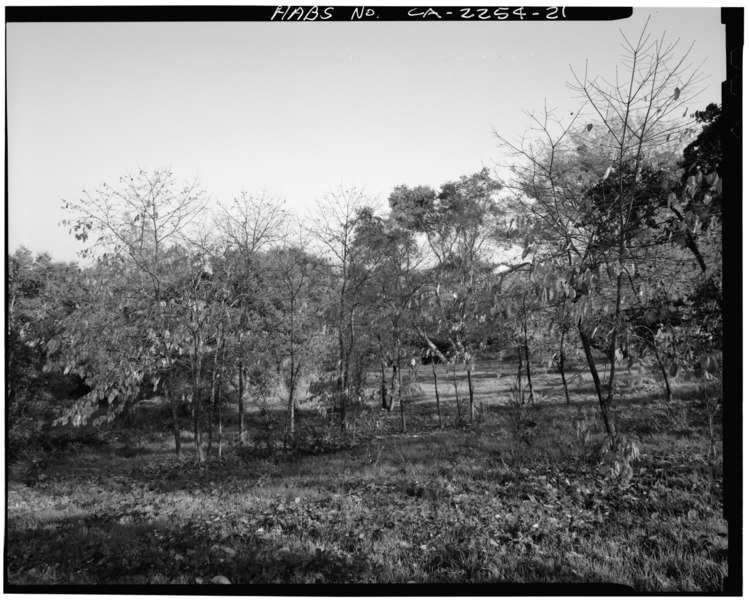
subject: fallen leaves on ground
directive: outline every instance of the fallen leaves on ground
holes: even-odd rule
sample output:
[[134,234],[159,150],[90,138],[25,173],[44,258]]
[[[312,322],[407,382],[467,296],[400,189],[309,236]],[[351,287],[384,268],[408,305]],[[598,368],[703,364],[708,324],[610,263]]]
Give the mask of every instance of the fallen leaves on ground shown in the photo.
[[[696,451],[699,440],[675,447],[655,439],[646,442],[630,483],[623,487],[601,473],[595,454],[583,449],[555,457],[547,448],[513,466],[501,434],[460,430],[453,432],[420,432],[418,437],[387,435],[353,448],[283,459],[227,453],[224,460],[201,465],[189,458],[135,456],[117,459],[121,468],[76,467],[72,456],[68,467],[59,461],[48,469],[45,479],[29,485],[10,479],[8,489],[7,563],[10,583],[181,583],[192,584],[450,581],[613,581],[644,589],[664,591],[717,591],[725,572],[727,540],[722,511],[722,480],[713,478],[711,467]],[[679,575],[688,569],[690,580]]]

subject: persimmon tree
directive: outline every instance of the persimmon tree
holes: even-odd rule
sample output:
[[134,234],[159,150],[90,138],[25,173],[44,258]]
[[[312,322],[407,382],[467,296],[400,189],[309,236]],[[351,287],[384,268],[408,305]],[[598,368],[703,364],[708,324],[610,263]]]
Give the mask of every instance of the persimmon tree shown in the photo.
[[[648,260],[647,241],[658,208],[647,181],[649,170],[663,168],[673,161],[678,144],[688,132],[687,105],[697,91],[699,73],[687,65],[688,52],[677,54],[677,45],[662,38],[653,40],[645,28],[637,39],[632,41],[622,34],[625,54],[612,82],[574,71],[571,86],[583,100],[583,108],[565,120],[556,119],[552,111],[545,110],[541,116],[530,115],[537,132],[517,144],[499,136],[502,143],[520,162],[508,186],[531,219],[525,253],[536,252],[542,281],[564,291],[569,300],[569,316],[576,322],[596,390],[607,433],[616,436],[616,427],[611,410],[618,366],[623,358],[622,341],[626,336],[625,309],[634,302],[628,281],[637,275],[636,263]],[[602,383],[593,353],[596,336],[607,358],[608,379]]]
[[[62,338],[51,339],[48,349],[51,359],[50,366],[77,372],[91,382],[92,391],[65,417],[77,423],[83,422],[94,413],[99,400],[106,399],[110,406],[121,406],[136,398],[140,383],[149,378],[153,380],[155,389],[163,389],[172,408],[176,452],[180,451],[179,427],[177,420],[177,400],[171,392],[171,372],[178,349],[170,340],[169,291],[175,271],[170,260],[206,204],[206,195],[198,183],[180,183],[170,170],[158,169],[151,172],[143,170],[121,177],[116,185],[105,183],[92,191],[84,190],[80,199],[62,202],[70,217],[64,221],[72,234],[86,245],[81,256],[97,258],[98,264],[87,285],[89,291],[88,302],[78,308],[78,315],[72,315]],[[111,344],[102,344],[102,339],[111,340]]]
[[[380,368],[380,392],[382,408],[391,411],[393,400],[397,396],[400,410],[402,430],[406,430],[402,369],[408,355],[407,336],[414,326],[418,294],[422,289],[424,279],[420,268],[423,261],[423,255],[416,242],[413,232],[403,227],[391,217],[385,218],[377,216],[369,209],[360,212],[354,245],[370,267],[369,275],[361,292],[361,297],[367,300],[366,315],[370,337],[375,339],[376,352]],[[386,369],[391,371],[389,390],[386,381]]]
[[295,434],[295,414],[297,395],[300,391],[302,377],[311,373],[320,362],[326,351],[324,328],[328,294],[333,282],[330,266],[320,258],[306,251],[304,238],[290,236],[281,247],[271,249],[264,257],[269,314],[267,324],[274,337],[270,349],[278,374],[286,390],[287,415],[285,439],[293,444]]
[[[396,187],[389,199],[393,218],[402,226],[422,236],[431,255],[429,313],[433,316],[430,330],[449,339],[452,351],[450,360],[464,362],[469,385],[469,421],[474,421],[474,397],[471,373],[479,342],[475,334],[485,308],[482,304],[483,294],[489,284],[498,223],[504,215],[497,201],[497,192],[501,187],[490,175],[487,168],[477,173],[443,185],[439,193],[425,186],[410,188],[404,186]],[[445,362],[448,358],[439,351],[424,328],[420,328],[420,333],[432,350]]]
[[336,274],[334,291],[337,301],[334,319],[338,350],[336,379],[338,391],[341,429],[346,429],[346,408],[350,400],[352,384],[352,369],[355,364],[355,357],[362,352],[356,341],[362,337],[357,324],[363,301],[362,292],[371,274],[373,265],[372,254],[361,255],[367,248],[355,244],[356,230],[363,213],[371,213],[371,202],[359,188],[341,189],[329,194],[320,202],[311,216],[309,233],[317,243],[320,254],[328,259]]
[[21,247],[7,258],[6,351],[6,404],[8,419],[8,446],[11,454],[29,445],[42,441],[51,418],[65,410],[71,400],[88,392],[84,383],[74,375],[43,371],[46,360],[46,342],[60,335],[66,316],[74,312],[83,298],[81,283],[85,274],[73,263],[56,262],[46,253],[34,255],[26,247]]
[[[244,399],[248,382],[248,366],[262,364],[262,355],[267,347],[267,336],[264,332],[265,301],[264,296],[263,272],[264,264],[262,254],[281,238],[286,213],[281,200],[266,194],[254,195],[243,192],[227,206],[221,206],[215,224],[222,237],[223,250],[219,262],[224,281],[229,290],[228,315],[225,331],[229,347],[229,361],[237,375],[229,378],[232,382],[236,381],[239,422],[238,437],[242,443],[246,438]],[[269,368],[257,372],[270,372]]]

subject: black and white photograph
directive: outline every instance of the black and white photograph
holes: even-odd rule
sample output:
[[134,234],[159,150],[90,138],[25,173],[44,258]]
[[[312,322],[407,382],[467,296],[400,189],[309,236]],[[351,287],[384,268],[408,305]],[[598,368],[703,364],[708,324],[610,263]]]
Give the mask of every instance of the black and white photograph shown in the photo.
[[5,283],[5,593],[348,595],[507,595],[742,594],[741,284],[743,7],[391,6],[309,5],[139,6],[6,6]]

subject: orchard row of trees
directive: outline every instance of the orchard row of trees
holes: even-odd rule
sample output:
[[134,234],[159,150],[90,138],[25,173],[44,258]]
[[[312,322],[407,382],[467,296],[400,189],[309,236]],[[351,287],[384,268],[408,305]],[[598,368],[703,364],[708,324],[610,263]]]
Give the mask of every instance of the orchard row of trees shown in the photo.
[[[402,398],[403,370],[414,360],[441,362],[466,371],[469,393],[466,421],[474,418],[472,371],[475,359],[490,347],[518,349],[517,394],[533,403],[532,354],[556,360],[569,403],[564,357],[578,344],[587,359],[607,433],[618,434],[612,409],[620,369],[647,356],[659,368],[668,397],[672,378],[687,370],[711,378],[717,371],[722,339],[722,204],[719,106],[687,114],[697,79],[662,39],[651,42],[645,33],[633,44],[625,39],[627,77],[610,84],[576,74],[573,85],[583,99],[583,109],[562,119],[551,109],[530,117],[534,125],[520,143],[498,137],[511,162],[445,183],[440,188],[399,186],[393,190],[383,211],[356,188],[330,194],[303,222],[296,222],[276,199],[244,193],[216,211],[208,211],[208,194],[197,184],[181,184],[170,170],[140,171],[82,194],[80,200],[66,202],[69,231],[85,244],[90,267],[56,263],[21,249],[9,261],[8,400],[12,419],[22,419],[26,405],[52,377],[77,376],[82,397],[61,407],[60,420],[76,424],[105,421],[146,395],[163,395],[171,405],[176,452],[181,453],[179,411],[189,405],[197,457],[222,444],[222,412],[230,403],[238,408],[240,440],[246,440],[245,402],[282,395],[287,409],[286,440],[294,440],[296,402],[311,394],[334,408],[344,429],[348,408],[363,397],[367,375],[379,371],[379,400],[388,411]],[[436,405],[442,422],[435,374]]]

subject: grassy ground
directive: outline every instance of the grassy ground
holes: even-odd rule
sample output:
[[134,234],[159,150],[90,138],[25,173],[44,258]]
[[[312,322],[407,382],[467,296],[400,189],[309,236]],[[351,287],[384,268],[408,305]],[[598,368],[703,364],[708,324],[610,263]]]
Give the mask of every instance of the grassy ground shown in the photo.
[[423,388],[406,407],[408,432],[403,435],[397,408],[390,415],[369,404],[357,409],[351,430],[343,433],[321,413],[301,410],[298,443],[285,453],[268,449],[280,441],[281,415],[254,413],[251,446],[226,445],[221,462],[215,456],[200,466],[194,461],[186,432],[186,457],[173,457],[170,436],[155,417],[136,435],[110,431],[105,446],[72,448],[33,461],[21,461],[9,467],[6,572],[10,584],[354,583],[599,582],[626,584],[640,591],[719,592],[726,572],[727,530],[722,515],[722,457],[709,456],[706,415],[698,400],[686,394],[668,405],[649,396],[621,401],[618,415],[620,427],[638,445],[640,456],[631,463],[631,478],[613,476],[614,457],[601,455],[602,432],[582,379],[569,408],[551,393],[555,376],[548,375],[546,398],[534,407],[501,404],[501,388],[487,363],[477,374],[478,391],[486,405],[474,425],[457,427],[452,382],[443,380],[446,430],[440,430],[434,417],[430,367],[422,366],[415,382]]

